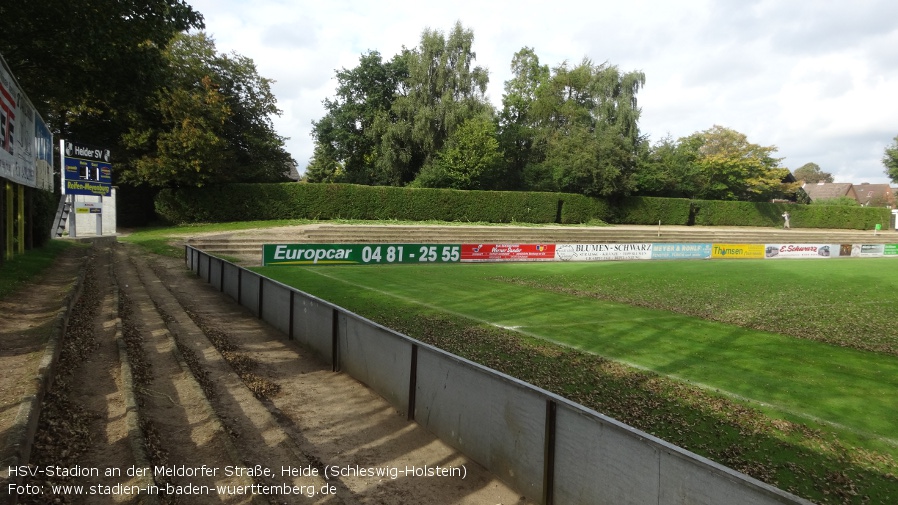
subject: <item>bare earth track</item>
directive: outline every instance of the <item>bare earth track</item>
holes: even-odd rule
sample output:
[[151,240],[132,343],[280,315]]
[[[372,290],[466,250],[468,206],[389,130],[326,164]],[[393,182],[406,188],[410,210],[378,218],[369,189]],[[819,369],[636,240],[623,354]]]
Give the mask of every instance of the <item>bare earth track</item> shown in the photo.
[[[3,318],[0,328],[0,468],[0,503],[65,503],[523,503],[523,499],[483,469],[418,426],[408,422],[376,394],[349,377],[339,374],[188,272],[180,260],[147,255],[133,246],[100,239],[89,248],[73,246],[36,285],[0,302]],[[53,337],[61,309],[76,290],[80,292],[61,339]],[[34,396],[43,396],[40,419],[29,453],[28,414]],[[46,368],[55,349],[60,350],[51,387],[36,380]],[[449,476],[419,476],[425,468],[456,472]],[[53,486],[82,486],[55,492]],[[369,468],[386,475],[365,475]]]

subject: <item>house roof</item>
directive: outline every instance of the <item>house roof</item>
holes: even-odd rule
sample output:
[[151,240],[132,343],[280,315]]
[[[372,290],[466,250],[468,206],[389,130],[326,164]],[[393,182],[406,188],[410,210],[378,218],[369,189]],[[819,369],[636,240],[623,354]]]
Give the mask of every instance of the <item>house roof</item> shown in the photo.
[[838,198],[843,197],[855,198],[856,196],[851,183],[827,183],[822,182],[818,183],[805,183],[802,187],[812,201]]
[[872,206],[893,205],[895,201],[894,190],[887,184],[873,184],[864,183],[854,185],[854,189],[859,203],[863,206]]

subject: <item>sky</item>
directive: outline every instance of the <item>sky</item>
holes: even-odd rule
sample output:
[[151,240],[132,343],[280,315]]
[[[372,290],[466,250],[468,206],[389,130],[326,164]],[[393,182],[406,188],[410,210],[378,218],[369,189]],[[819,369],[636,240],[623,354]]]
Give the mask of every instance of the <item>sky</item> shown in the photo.
[[882,160],[885,149],[898,135],[898,2],[891,0],[684,0],[646,0],[578,2],[471,0],[401,2],[390,0],[186,0],[205,17],[205,32],[214,39],[219,53],[237,53],[253,60],[260,76],[274,80],[272,88],[283,114],[272,119],[278,134],[287,138],[286,147],[303,172],[313,152],[312,123],[324,116],[323,99],[335,97],[335,71],[357,67],[361,55],[376,50],[387,60],[405,48],[416,48],[425,28],[448,33],[457,21],[473,32],[477,65],[489,69],[488,98],[499,110],[513,55],[523,47],[532,47],[541,63],[553,68],[566,61],[575,66],[585,58],[618,66],[623,71],[643,71],[647,82],[637,95],[641,132],[654,143],[668,136],[675,140],[719,125],[744,133],[750,143],[776,147],[783,166],[794,170],[811,161],[835,176],[835,182],[888,183]]

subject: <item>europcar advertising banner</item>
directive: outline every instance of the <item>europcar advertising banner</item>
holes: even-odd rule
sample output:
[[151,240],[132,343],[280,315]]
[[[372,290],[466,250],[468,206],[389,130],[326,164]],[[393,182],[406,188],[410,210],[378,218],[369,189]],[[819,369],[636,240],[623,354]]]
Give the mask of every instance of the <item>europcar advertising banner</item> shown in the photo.
[[556,244],[461,244],[461,261],[466,262],[489,261],[549,261],[555,259]]
[[263,266],[286,265],[298,266],[364,264],[425,263],[446,263],[459,262],[461,258],[461,246],[457,244],[263,244]]
[[653,243],[618,243],[616,244],[558,244],[555,249],[556,259],[563,261],[598,261],[621,260],[644,260],[652,258]]
[[839,255],[839,246],[827,244],[767,244],[765,250],[765,256],[770,259],[783,258],[828,258]]
[[40,116],[16,81],[4,60],[0,56],[0,177],[22,185],[53,192],[52,155],[53,142],[51,133]]

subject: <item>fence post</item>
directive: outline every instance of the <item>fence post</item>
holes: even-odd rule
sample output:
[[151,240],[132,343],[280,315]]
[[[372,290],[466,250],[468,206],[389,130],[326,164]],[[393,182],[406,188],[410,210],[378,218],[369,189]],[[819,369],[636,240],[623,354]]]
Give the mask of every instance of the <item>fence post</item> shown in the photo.
[[412,344],[410,365],[409,384],[408,407],[407,419],[412,422],[415,417],[416,383],[417,381],[417,366],[418,344]]
[[332,311],[332,372],[340,372],[339,340],[339,312],[335,307]]
[[263,318],[263,287],[264,277],[260,275],[259,277],[258,294],[258,318],[261,319]]
[[544,443],[544,468],[543,491],[543,498],[542,503],[545,505],[553,505],[554,501],[554,471],[555,449],[556,416],[557,406],[556,401],[547,398],[546,403],[545,434]]
[[289,311],[288,334],[288,340],[294,340],[294,316],[295,312],[294,305],[295,295],[295,291],[291,289],[289,299]]

